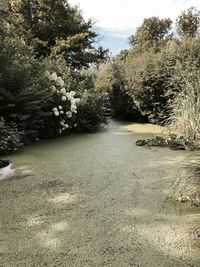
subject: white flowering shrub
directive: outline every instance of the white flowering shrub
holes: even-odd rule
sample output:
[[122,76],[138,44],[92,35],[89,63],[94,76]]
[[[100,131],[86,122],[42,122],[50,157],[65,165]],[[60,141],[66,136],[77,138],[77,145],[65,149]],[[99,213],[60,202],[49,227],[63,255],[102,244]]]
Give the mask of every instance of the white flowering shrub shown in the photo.
[[75,91],[71,91],[67,92],[67,89],[66,89],[64,80],[54,72],[51,74],[47,70],[47,75],[49,79],[52,83],[52,90],[54,94],[54,105],[52,108],[52,115],[54,116],[56,124],[58,128],[59,133],[62,133],[68,129],[71,129],[77,126],[74,122],[74,116],[77,112],[77,105],[80,101],[80,98],[75,97],[76,93]]

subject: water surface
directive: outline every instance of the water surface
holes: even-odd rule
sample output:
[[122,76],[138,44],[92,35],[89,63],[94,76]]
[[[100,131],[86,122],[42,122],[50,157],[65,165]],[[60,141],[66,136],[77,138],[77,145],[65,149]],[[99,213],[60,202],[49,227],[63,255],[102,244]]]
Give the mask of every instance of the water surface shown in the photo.
[[[36,143],[26,148],[22,151],[10,157],[17,170],[17,176],[13,179],[0,181],[0,266],[6,267],[53,266],[73,267],[100,266],[137,266],[164,267],[200,266],[199,240],[196,233],[200,223],[198,212],[192,216],[173,202],[167,200],[180,174],[180,165],[188,157],[188,152],[172,151],[165,149],[149,149],[135,146],[135,141],[139,138],[152,135],[151,130],[147,127],[134,127],[129,123],[111,121],[107,127],[96,133],[74,135]],[[161,131],[157,128],[153,134]]]

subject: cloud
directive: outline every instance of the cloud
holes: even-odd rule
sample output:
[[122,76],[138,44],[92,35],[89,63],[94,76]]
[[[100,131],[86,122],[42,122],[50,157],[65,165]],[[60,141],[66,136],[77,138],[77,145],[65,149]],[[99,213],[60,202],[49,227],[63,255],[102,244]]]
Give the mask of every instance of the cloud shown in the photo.
[[98,44],[99,44],[106,48],[109,48],[110,50],[114,55],[120,52],[120,50],[129,48],[128,38],[134,31],[134,29],[127,29],[123,31],[121,30],[111,28],[95,27],[94,30],[99,33],[100,36]]
[[101,34],[102,34],[106,35],[104,34],[114,37],[124,39],[126,39],[135,32],[135,29],[129,28],[131,29],[123,29],[125,30],[114,28],[109,28],[99,27],[95,27],[93,28]]
[[96,23],[94,28],[100,35],[98,43],[111,50],[114,54],[118,53],[121,48],[125,49],[129,47],[128,41],[128,37],[132,34],[134,34],[137,27],[141,25],[144,19],[149,17],[156,16],[164,18],[168,17],[175,21],[175,20],[183,10],[185,10],[192,6],[194,6],[200,9],[200,0],[122,0],[68,0],[70,4],[75,5],[80,5],[80,9],[83,11],[83,15],[85,19],[93,18]]
[[97,26],[108,28],[115,28],[122,29],[135,28],[139,26],[142,22],[145,17],[157,16],[162,17],[169,17],[174,20],[182,11],[192,6],[197,6],[195,7],[200,8],[200,0],[137,0],[76,0],[69,0],[69,3],[74,4],[79,4],[83,12],[84,17],[89,18],[93,18],[97,22]]

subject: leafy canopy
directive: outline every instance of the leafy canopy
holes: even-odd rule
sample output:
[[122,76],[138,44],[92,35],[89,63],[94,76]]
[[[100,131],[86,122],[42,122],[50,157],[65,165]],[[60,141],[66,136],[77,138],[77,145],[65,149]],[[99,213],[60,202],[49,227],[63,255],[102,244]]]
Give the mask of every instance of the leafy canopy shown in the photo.
[[178,17],[176,21],[177,31],[178,32],[180,36],[194,37],[197,35],[200,25],[200,11],[199,11],[193,7],[187,10],[182,12],[180,16]]
[[147,48],[154,47],[157,49],[164,42],[162,41],[168,40],[171,36],[169,32],[171,28],[172,21],[168,18],[164,19],[160,19],[159,17],[151,17],[149,18],[145,18],[141,26],[137,28],[135,35],[130,36],[129,39],[130,44],[135,48],[140,51],[145,51]]
[[95,48],[94,42],[96,41],[97,33],[92,30],[93,24],[92,20],[85,21],[81,14],[80,10],[77,6],[71,7],[66,0],[10,0],[11,6],[11,12],[12,22],[23,36],[26,36],[27,41],[34,46],[38,57],[43,56],[49,56],[50,54],[57,55],[63,54],[67,63],[75,68],[88,67],[91,63],[95,63],[105,59],[107,51],[102,48],[103,47]]

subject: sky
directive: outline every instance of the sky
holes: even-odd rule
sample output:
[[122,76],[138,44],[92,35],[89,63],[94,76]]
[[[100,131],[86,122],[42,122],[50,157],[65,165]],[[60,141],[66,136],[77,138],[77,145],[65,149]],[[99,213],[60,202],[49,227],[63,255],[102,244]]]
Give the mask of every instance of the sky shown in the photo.
[[174,21],[180,15],[181,11],[185,10],[193,6],[200,9],[200,0],[68,0],[69,3],[73,5],[79,5],[83,15],[84,19],[92,18],[95,22],[95,30],[100,34],[99,43],[105,47],[105,48],[109,48],[113,55],[114,54],[118,53],[121,49],[125,49],[129,47],[127,39],[131,34],[134,34],[136,28],[142,24],[144,18],[155,16],[159,16],[160,18],[164,18],[169,17]]

